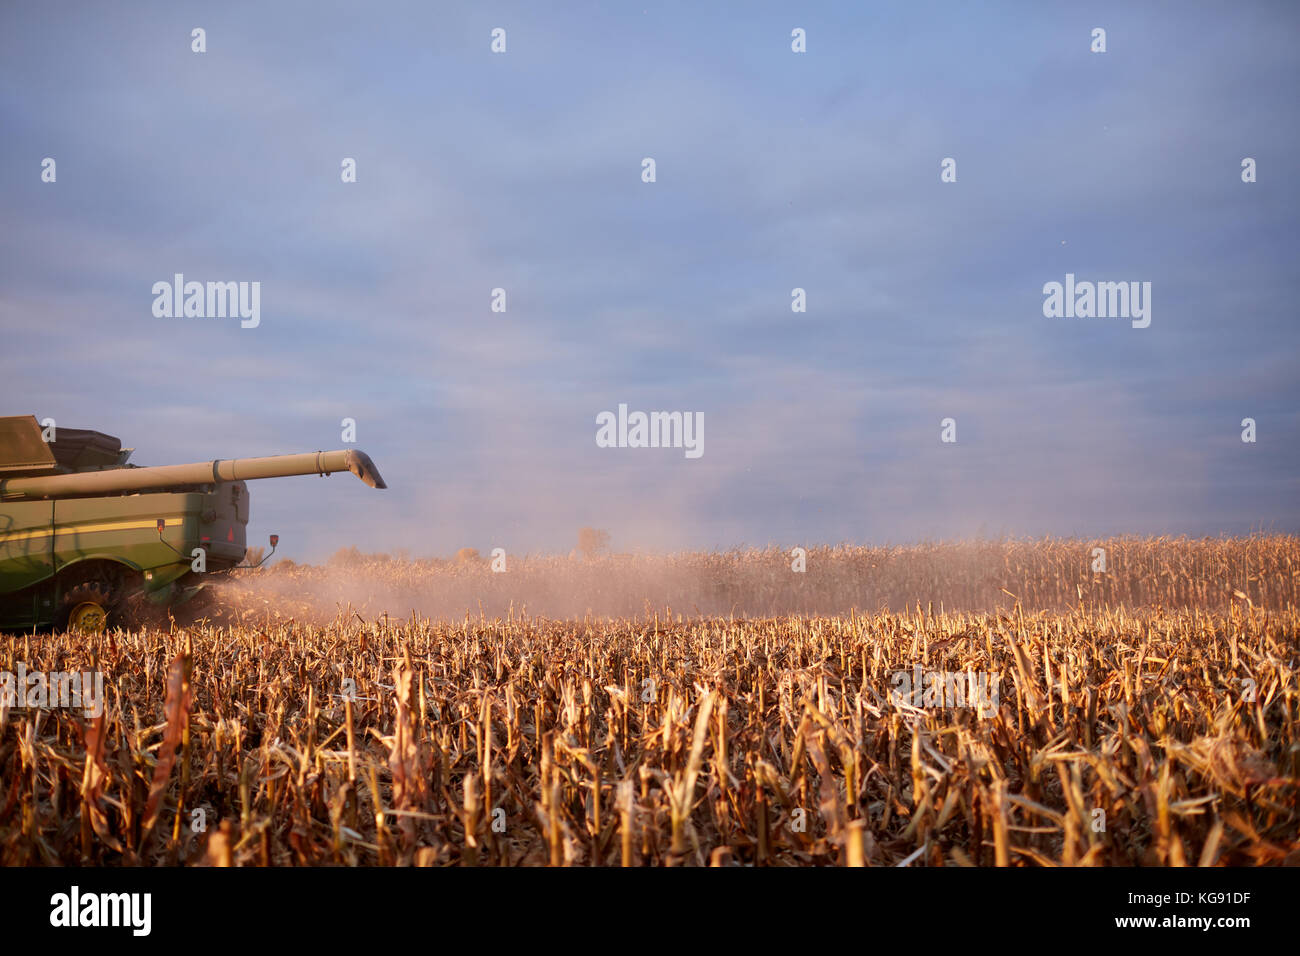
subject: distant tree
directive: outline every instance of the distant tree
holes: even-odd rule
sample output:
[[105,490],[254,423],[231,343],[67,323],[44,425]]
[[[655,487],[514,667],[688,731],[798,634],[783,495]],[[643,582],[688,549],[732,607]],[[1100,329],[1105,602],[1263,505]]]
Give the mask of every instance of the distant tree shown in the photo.
[[610,540],[610,535],[606,530],[584,527],[579,530],[578,537],[578,548],[589,560],[607,548]]
[[362,563],[364,558],[356,546],[350,546],[338,549],[328,562],[332,565],[340,565],[345,566],[356,565]]
[[459,563],[465,563],[482,560],[478,550],[474,548],[462,548],[456,552],[456,561]]

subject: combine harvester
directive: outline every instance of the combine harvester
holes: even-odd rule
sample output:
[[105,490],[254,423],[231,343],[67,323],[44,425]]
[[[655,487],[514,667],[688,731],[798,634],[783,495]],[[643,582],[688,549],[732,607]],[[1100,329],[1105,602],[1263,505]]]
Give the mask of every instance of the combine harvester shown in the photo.
[[[245,480],[350,471],[372,488],[387,487],[369,457],[359,450],[335,451],[152,467],[127,465],[132,449],[122,449],[119,439],[96,431],[58,428],[48,443],[34,416],[0,417],[0,630],[45,627],[97,631],[116,625],[129,626],[151,606],[169,609],[190,599],[203,588],[208,575],[236,568],[245,556],[249,501]],[[279,537],[269,536],[273,555]]]

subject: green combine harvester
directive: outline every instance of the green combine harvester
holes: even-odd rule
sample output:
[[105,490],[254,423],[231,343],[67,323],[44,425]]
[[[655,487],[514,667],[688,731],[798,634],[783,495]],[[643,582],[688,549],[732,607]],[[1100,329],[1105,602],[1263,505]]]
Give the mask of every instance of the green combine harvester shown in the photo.
[[[350,471],[374,489],[387,487],[369,457],[361,451],[349,450],[147,467],[126,464],[132,449],[122,449],[119,439],[99,432],[57,427],[49,439],[34,416],[0,417],[0,630],[46,628],[98,631],[113,626],[130,626],[152,608],[169,608],[186,602],[201,590],[211,575],[237,567],[245,557],[249,499],[246,480]],[[269,536],[273,555],[279,537]]]

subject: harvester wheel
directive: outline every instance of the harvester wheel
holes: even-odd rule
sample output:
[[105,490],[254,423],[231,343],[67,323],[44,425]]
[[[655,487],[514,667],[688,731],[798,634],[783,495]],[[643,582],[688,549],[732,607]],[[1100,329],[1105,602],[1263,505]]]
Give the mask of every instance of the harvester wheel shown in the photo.
[[104,631],[107,627],[110,614],[114,611],[116,604],[111,591],[100,582],[85,582],[72,587],[63,596],[63,627],[68,630],[73,630],[85,633],[96,633]]

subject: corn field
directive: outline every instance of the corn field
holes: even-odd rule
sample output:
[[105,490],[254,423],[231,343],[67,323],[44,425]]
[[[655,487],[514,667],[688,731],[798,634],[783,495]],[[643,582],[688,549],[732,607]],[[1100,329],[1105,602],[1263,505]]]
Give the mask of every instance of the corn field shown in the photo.
[[[224,596],[237,602],[214,621],[129,632],[0,637],[0,671],[103,672],[102,713],[0,702],[0,863],[7,865],[756,866],[1218,866],[1300,864],[1297,539],[1274,537],[1212,542],[1126,541],[1109,551],[1111,572],[1093,575],[1083,543],[1003,544],[991,568],[975,561],[984,544],[897,550],[809,549],[807,579],[782,583],[790,562],[783,552],[567,562],[523,559],[507,573],[380,561],[348,572],[412,594],[473,579],[528,591],[527,573],[579,577],[584,599],[640,561],[659,562],[641,580],[662,584],[664,567],[694,569],[700,594],[754,608],[797,599],[834,603],[854,590],[888,593],[897,610],[755,614],[687,613],[668,607],[612,616],[539,617],[517,600],[503,615],[391,616],[352,607],[310,611],[302,597],[326,572],[312,567],[242,576]],[[614,580],[606,600],[652,602],[673,590],[642,594]]]
[[235,578],[229,607],[322,621],[353,609],[370,616],[416,610],[431,617],[506,616],[512,611],[552,617],[639,616],[669,606],[690,617],[742,614],[749,616],[848,613],[851,609],[886,610],[933,604],[935,610],[992,610],[1009,605],[1008,591],[1026,608],[1042,610],[1125,607],[1185,607],[1226,612],[1243,600],[1254,606],[1283,607],[1295,602],[1300,578],[1300,539],[1278,534],[1230,539],[1117,538],[1096,540],[993,540],[886,547],[826,546],[805,548],[803,573],[792,572],[793,550],[773,548],[662,555],[605,555],[589,561],[552,556],[506,555],[504,573],[495,573],[488,559],[399,561],[357,554],[344,563],[321,566],[275,566]]

